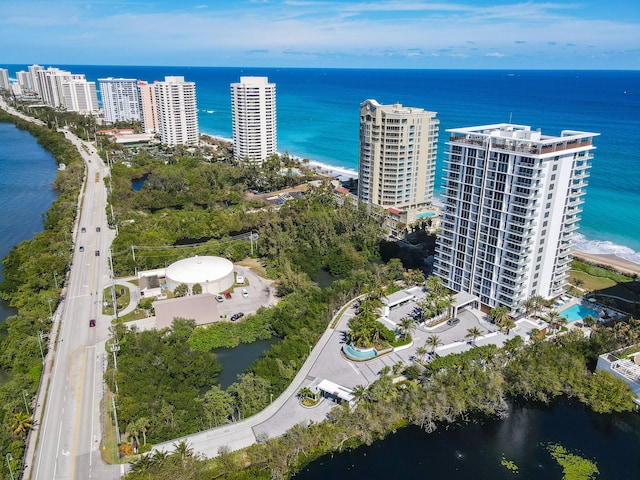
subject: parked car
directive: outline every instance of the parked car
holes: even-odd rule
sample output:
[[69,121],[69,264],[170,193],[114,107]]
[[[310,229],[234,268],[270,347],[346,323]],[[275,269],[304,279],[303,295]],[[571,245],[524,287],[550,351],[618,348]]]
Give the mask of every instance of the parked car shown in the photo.
[[246,288],[243,288],[241,291],[241,293],[243,297],[244,298],[248,298],[248,292]]
[[89,326],[91,327],[95,327],[96,323],[96,320],[94,319],[90,319],[89,322]]
[[455,318],[450,318],[447,322],[446,321],[447,325],[452,326],[458,324],[460,321],[460,319],[453,317]]
[[84,252],[84,246],[80,246],[79,248],[79,252]]
[[216,293],[215,298],[218,302],[223,302],[224,300],[224,296],[219,294],[217,294]]
[[243,317],[244,315],[244,313],[243,312],[239,312],[234,314],[233,314],[230,319],[231,321],[235,321]]
[[229,291],[225,291],[224,293],[224,297],[227,299],[231,299],[232,297],[231,293]]

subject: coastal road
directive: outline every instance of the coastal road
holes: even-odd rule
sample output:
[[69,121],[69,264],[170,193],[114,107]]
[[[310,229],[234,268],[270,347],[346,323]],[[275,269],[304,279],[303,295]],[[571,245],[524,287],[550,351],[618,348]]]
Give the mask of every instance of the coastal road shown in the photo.
[[[107,170],[92,145],[65,131],[65,136],[76,145],[86,163],[87,170],[78,223],[75,227],[75,240],[73,258],[64,307],[56,343],[51,369],[46,405],[41,421],[35,458],[29,466],[31,479],[118,479],[122,472],[121,466],[107,465],[101,459],[102,429],[100,407],[103,395],[103,373],[106,362],[105,341],[108,337],[109,323],[101,321],[103,287],[109,283],[108,251],[114,236],[108,226],[105,212],[107,196],[103,180]],[[91,319],[96,320],[96,326],[90,326]]]

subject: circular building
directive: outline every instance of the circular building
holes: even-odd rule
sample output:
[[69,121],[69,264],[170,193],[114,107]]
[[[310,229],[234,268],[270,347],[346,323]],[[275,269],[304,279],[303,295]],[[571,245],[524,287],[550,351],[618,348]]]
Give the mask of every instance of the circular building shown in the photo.
[[234,277],[233,263],[226,259],[220,257],[208,256],[197,256],[180,260],[170,265],[165,272],[167,288],[173,292],[177,286],[184,283],[188,286],[190,291],[195,284],[201,284],[203,293],[218,293],[228,289],[233,286],[235,280]]

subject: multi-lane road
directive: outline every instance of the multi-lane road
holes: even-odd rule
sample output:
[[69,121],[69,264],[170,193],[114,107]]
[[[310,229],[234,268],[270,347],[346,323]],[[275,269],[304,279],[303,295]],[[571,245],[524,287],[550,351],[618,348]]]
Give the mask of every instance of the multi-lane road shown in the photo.
[[[109,465],[101,460],[101,443],[103,430],[101,408],[104,393],[103,373],[106,362],[105,341],[108,337],[109,322],[102,320],[102,291],[111,279],[108,257],[113,235],[107,224],[106,211],[107,195],[103,179],[108,171],[92,145],[65,131],[65,136],[77,146],[86,164],[86,176],[80,202],[78,222],[75,226],[73,256],[65,300],[61,307],[59,327],[45,371],[50,373],[42,391],[39,432],[33,457],[25,457],[26,468],[24,477],[35,480],[56,479],[118,479],[123,472],[120,465]],[[90,326],[90,320],[95,320],[95,326]]]

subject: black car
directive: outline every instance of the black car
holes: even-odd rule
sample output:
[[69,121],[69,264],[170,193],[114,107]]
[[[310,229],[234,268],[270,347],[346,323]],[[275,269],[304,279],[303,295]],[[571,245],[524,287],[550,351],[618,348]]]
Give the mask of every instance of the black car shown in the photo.
[[95,256],[100,256],[100,251],[98,250],[95,251]]
[[235,321],[243,317],[244,315],[244,313],[240,312],[233,314],[230,319],[231,321]]
[[85,233],[86,232],[86,228],[84,227],[81,228],[81,233]]
[[100,232],[101,230],[101,228],[100,227],[96,227],[96,232]]

